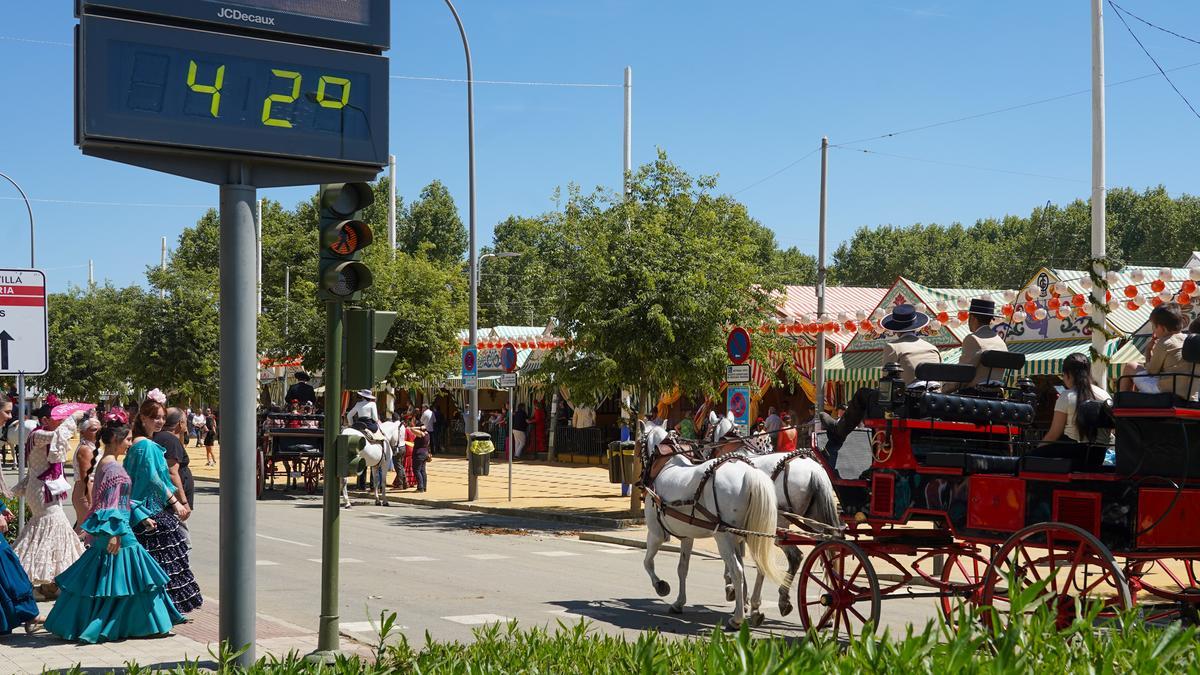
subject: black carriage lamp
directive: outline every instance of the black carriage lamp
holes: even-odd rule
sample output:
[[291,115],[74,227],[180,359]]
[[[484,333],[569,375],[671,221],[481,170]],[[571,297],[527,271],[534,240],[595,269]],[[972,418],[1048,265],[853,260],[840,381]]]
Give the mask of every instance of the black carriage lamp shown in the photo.
[[905,387],[901,377],[902,371],[901,366],[897,363],[889,363],[884,365],[882,375],[879,381],[879,406],[887,413],[891,413],[902,404]]

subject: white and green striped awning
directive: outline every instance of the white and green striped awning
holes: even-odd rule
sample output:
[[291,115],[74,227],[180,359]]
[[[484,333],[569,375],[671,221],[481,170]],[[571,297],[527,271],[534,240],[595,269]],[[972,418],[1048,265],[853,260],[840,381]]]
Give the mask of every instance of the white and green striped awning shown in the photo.
[[[863,352],[843,352],[835,355],[826,361],[825,372],[826,381],[845,383],[850,390],[855,386],[870,386],[878,381],[882,373],[882,351],[865,351]],[[960,347],[940,351],[943,363],[956,363],[961,353]]]

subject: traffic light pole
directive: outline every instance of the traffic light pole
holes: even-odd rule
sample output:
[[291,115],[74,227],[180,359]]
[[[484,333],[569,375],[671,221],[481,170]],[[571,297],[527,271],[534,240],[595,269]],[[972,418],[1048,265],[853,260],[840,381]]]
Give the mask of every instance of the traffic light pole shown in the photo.
[[219,638],[235,649],[249,647],[237,660],[239,665],[250,666],[255,660],[256,597],[255,536],[256,493],[255,477],[257,330],[255,262],[255,227],[256,187],[245,184],[227,184],[220,187],[219,277],[221,306],[219,325],[220,332],[221,452],[220,461],[219,544]]
[[342,382],[343,303],[339,301],[326,301],[327,329],[325,349],[326,356],[324,385],[325,389],[324,430],[324,476],[322,540],[321,608],[317,651],[309,658],[330,664],[339,648],[338,571],[340,524],[339,490],[341,478],[336,455],[336,441],[340,431]]

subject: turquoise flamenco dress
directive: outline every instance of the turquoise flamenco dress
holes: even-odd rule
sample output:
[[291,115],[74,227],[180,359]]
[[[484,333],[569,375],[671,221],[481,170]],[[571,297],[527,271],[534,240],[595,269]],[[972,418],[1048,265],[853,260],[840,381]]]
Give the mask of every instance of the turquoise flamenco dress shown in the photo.
[[[184,618],[176,609],[167,593],[168,576],[137,540],[130,527],[131,507],[137,506],[130,501],[130,478],[119,462],[110,461],[97,468],[93,491],[95,497],[91,511],[81,527],[93,542],[80,559],[56,578],[61,594],[45,621],[45,629],[65,640],[94,643],[167,634],[173,626],[183,622]],[[107,551],[109,538],[120,537],[120,550],[114,555]]]
[[[24,624],[38,616],[38,607],[34,599],[32,584],[17,555],[4,537],[0,534],[0,635],[8,635],[17,627]],[[0,516],[8,511],[4,506],[0,504]],[[0,525],[5,524],[4,519],[0,518]]]

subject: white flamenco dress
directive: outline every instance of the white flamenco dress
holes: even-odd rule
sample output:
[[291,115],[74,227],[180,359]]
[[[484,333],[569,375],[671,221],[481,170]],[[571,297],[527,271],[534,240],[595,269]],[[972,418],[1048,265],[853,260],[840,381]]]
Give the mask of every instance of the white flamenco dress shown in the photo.
[[66,418],[55,431],[36,430],[31,437],[26,476],[15,488],[16,495],[24,497],[32,515],[12,546],[34,586],[55,584],[55,577],[72,565],[84,553],[84,547],[64,511],[63,502],[69,497],[70,485],[65,479],[62,468],[70,449],[70,439],[75,430],[74,419]]

